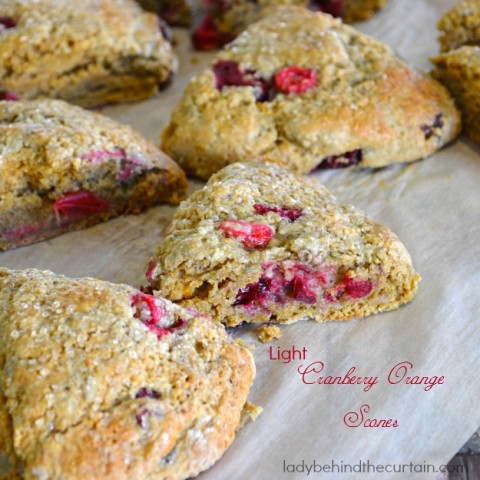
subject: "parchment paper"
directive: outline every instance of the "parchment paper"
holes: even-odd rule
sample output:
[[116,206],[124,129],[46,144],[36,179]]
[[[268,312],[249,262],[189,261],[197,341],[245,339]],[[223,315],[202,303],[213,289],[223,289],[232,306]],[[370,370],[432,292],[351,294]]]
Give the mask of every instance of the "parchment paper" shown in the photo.
[[[480,384],[476,370],[480,362],[480,330],[477,325],[479,311],[480,261],[480,148],[462,139],[430,158],[408,165],[373,171],[334,171],[314,174],[341,200],[355,204],[376,220],[389,226],[406,244],[423,279],[416,300],[399,310],[359,320],[321,324],[302,322],[284,328],[282,340],[272,344],[260,345],[247,329],[238,334],[256,346],[255,357],[258,373],[250,399],[265,408],[256,422],[247,425],[221,460],[209,471],[201,475],[202,480],[335,478],[414,479],[444,478],[443,474],[414,470],[432,463],[437,470],[449,460],[480,425]],[[69,234],[31,246],[0,254],[0,265],[12,268],[37,267],[76,277],[92,276],[137,286],[144,283],[145,264],[161,239],[175,208],[161,206],[139,216],[124,217],[84,231]],[[357,25],[359,29],[388,43],[404,58],[421,69],[430,69],[428,58],[438,51],[435,25],[441,15],[453,4],[453,0],[390,0],[388,7],[371,20]],[[136,104],[105,109],[104,113],[135,127],[157,143],[159,135],[190,77],[210,61],[211,54],[192,54],[186,32],[176,31],[181,68],[172,85],[155,99]],[[324,375],[343,376],[352,366],[360,376],[378,376],[378,383],[366,393],[361,385],[305,385],[296,370],[315,361],[325,362]],[[413,375],[444,376],[444,383],[424,392],[424,385],[388,384],[387,376],[392,367],[403,360],[413,363]],[[357,411],[365,404],[371,406],[367,418],[397,419],[398,428],[347,427],[343,419],[348,412]],[[340,473],[340,466],[357,465],[361,461],[382,466],[407,464],[402,473],[367,472]],[[277,347],[307,349],[306,359],[286,364],[268,359],[271,345],[276,353]],[[303,460],[307,464],[338,464],[334,473],[283,472],[289,464],[301,465]],[[191,182],[191,190],[201,187],[200,182]]]

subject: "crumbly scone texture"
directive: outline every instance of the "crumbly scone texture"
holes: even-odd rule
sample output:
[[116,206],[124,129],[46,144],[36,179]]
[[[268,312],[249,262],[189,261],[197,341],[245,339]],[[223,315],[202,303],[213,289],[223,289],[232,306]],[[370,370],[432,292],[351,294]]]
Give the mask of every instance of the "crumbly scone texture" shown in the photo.
[[432,75],[449,88],[462,112],[464,128],[466,135],[476,142],[480,143],[480,46],[465,46],[442,54],[432,59],[435,66]]
[[[275,165],[245,164],[238,163],[226,167],[212,177],[204,188],[196,192],[179,206],[173,221],[147,273],[152,286],[169,299],[209,315],[215,320],[233,326],[245,322],[289,323],[308,318],[318,321],[350,319],[396,308],[415,297],[419,277],[404,246],[389,229],[374,222],[352,206],[339,204],[323,186],[313,179],[296,175]],[[245,243],[255,237],[261,244],[257,247]],[[242,230],[252,235],[242,235]]]
[[[220,2],[213,14],[214,21],[221,33],[228,33],[237,36],[250,25],[266,17],[271,14],[270,7],[281,6],[295,6],[309,8],[314,11],[322,9],[322,1],[316,2],[301,0],[260,0],[253,2],[246,0],[233,0],[226,5]],[[342,13],[341,17],[345,23],[352,23],[357,21],[366,20],[372,16],[387,3],[387,0],[345,0],[343,3]]]
[[79,105],[92,107],[115,102],[140,100],[155,95],[161,85],[168,81],[177,68],[177,62],[169,42],[162,33],[156,14],[146,12],[133,0],[84,0],[80,2],[65,0],[0,0],[0,15],[9,27],[1,29],[0,42],[0,90],[11,91],[21,98],[28,99],[43,97],[60,98]]
[[480,0],[463,0],[454,5],[440,20],[438,24],[438,28],[441,33],[439,40],[442,52],[444,52],[455,49],[464,45],[480,45]]
[[214,65],[221,61],[236,61],[242,71],[270,83],[277,72],[292,65],[316,71],[316,85],[301,94],[276,92],[273,99],[257,102],[258,86],[226,86],[219,88],[213,69],[207,69],[192,79],[163,134],[162,148],[189,173],[205,179],[229,163],[245,161],[271,161],[298,172],[310,172],[327,159],[355,152],[361,157],[360,167],[379,167],[394,163],[413,161],[429,155],[457,136],[460,130],[460,116],[447,90],[430,77],[416,72],[393,54],[388,47],[326,14],[314,13],[299,7],[278,7],[270,17],[251,26],[215,57]]
[[[130,287],[87,278],[75,280],[36,270],[16,271],[0,269],[0,425],[6,422],[9,427],[0,429],[0,478],[14,478],[14,467],[26,479],[183,479],[191,477],[211,466],[233,440],[255,371],[252,355],[227,336],[223,327],[160,298],[144,294]],[[148,315],[160,311],[162,326],[172,330],[161,336],[148,329]],[[146,297],[155,302],[155,307],[142,301]]]
[[278,339],[282,337],[282,330],[278,326],[265,324],[258,327],[255,333],[259,341],[266,343],[271,341],[275,339]]
[[[174,162],[137,132],[100,114],[87,111],[59,100],[37,100],[33,101],[0,101],[0,250],[40,240],[67,231],[95,224],[122,213],[137,213],[158,202],[177,203],[184,198],[187,181],[184,173]],[[95,195],[96,201],[87,196],[85,191]],[[72,203],[72,198],[80,203]]]

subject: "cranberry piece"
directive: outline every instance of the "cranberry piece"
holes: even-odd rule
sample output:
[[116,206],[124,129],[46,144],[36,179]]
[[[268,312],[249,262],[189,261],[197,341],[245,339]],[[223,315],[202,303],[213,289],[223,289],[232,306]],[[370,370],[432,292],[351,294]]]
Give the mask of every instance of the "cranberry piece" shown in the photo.
[[226,220],[221,222],[218,228],[222,230],[225,235],[239,239],[245,248],[256,249],[265,247],[274,236],[274,232],[272,228],[266,224],[250,222],[238,220]]
[[214,50],[220,48],[234,39],[233,34],[221,33],[219,30],[212,17],[206,17],[194,32],[192,36],[192,42],[195,49],[202,51]]
[[17,24],[16,20],[11,17],[5,16],[0,16],[0,30],[6,30],[14,28],[18,25]]
[[256,77],[254,69],[248,69],[244,71],[240,69],[239,65],[236,61],[226,60],[220,60],[213,66],[213,70],[216,80],[216,88],[221,91],[224,87],[235,86],[251,86],[256,88],[256,97],[257,101],[264,101],[269,99],[270,95],[270,83],[264,79]]
[[1,91],[0,94],[0,100],[9,101],[19,101],[20,99],[20,97],[13,92],[11,91]]
[[73,219],[100,213],[109,208],[110,206],[109,202],[84,189],[79,191],[66,194],[55,201],[53,208],[58,222],[60,222],[61,213],[66,219]]
[[139,293],[131,297],[131,303],[136,309],[134,316],[139,319],[146,324],[151,323],[156,324],[166,315],[166,311],[163,304],[159,303],[156,298],[152,295],[141,293]]
[[331,302],[336,302],[346,295],[353,299],[359,299],[370,294],[374,284],[369,280],[353,279],[347,275],[341,283],[331,287],[336,281],[337,271],[336,267],[326,265],[321,268],[315,269],[308,265],[298,262],[266,262],[263,266],[263,273],[257,282],[252,283],[241,289],[237,293],[233,306],[240,306],[250,315],[270,312],[272,305],[283,305],[288,302],[298,301],[308,305],[313,305],[323,298]]
[[317,81],[315,71],[309,68],[304,68],[296,66],[291,66],[282,69],[277,72],[274,79],[276,89],[281,92],[286,93],[292,93],[297,94],[306,92],[315,86]]
[[357,299],[369,295],[373,287],[373,283],[369,280],[363,280],[353,279],[347,276],[345,279],[330,292],[326,295],[326,299],[331,302],[336,302],[342,298],[346,294],[353,299]]
[[426,125],[421,125],[420,129],[424,132],[426,141],[432,137],[432,136],[436,134],[436,129],[441,129],[444,125],[443,118],[442,120],[443,115],[444,114],[440,113],[436,115],[435,114],[434,121],[431,125],[424,124]]
[[293,298],[298,301],[309,304],[314,304],[318,301],[319,294],[324,290],[321,288],[327,284],[327,279],[324,273],[320,271],[316,271],[306,265],[296,264],[293,269],[293,278],[291,282]]
[[353,165],[359,164],[362,160],[362,149],[358,149],[339,155],[333,155],[325,158],[321,162],[317,168],[324,169],[333,169],[346,168]]
[[141,292],[131,297],[131,304],[135,309],[134,317],[139,319],[150,331],[156,334],[159,339],[177,329],[181,328],[186,324],[186,320],[180,319],[174,324],[167,327],[161,325],[160,323],[167,315],[166,309],[162,302],[152,295]]
[[259,311],[268,312],[272,303],[282,305],[289,301],[299,301],[308,304],[316,304],[324,289],[329,284],[330,277],[333,272],[331,267],[315,270],[310,266],[300,263],[279,264],[275,262],[266,262],[263,266],[263,274],[257,282],[249,284],[238,292],[233,306],[241,305],[249,314],[253,315]]
[[143,387],[138,390],[138,391],[135,396],[135,398],[147,398],[160,399],[161,397],[161,393],[156,390],[148,388],[149,387]]
[[263,215],[269,212],[274,212],[281,216],[282,218],[286,218],[289,222],[294,222],[303,215],[302,209],[293,209],[283,206],[284,207],[275,206],[271,206],[263,204],[254,204],[255,211],[261,215]]
[[343,17],[344,11],[344,6],[345,0],[310,0],[308,7],[311,10],[317,11],[321,11],[329,14],[335,17]]
[[372,281],[368,280],[358,280],[347,277],[345,281],[346,285],[346,292],[351,298],[356,299],[364,297],[370,294],[373,287]]
[[266,299],[269,289],[272,280],[263,276],[255,283],[252,283],[243,288],[239,290],[232,306],[236,306],[240,305],[249,306],[255,302],[261,303],[262,299]]
[[163,416],[163,413],[159,411],[150,409],[148,408],[143,408],[135,417],[137,425],[141,427],[142,429],[147,430],[149,429],[150,425],[149,421],[149,417],[154,416],[160,418]]

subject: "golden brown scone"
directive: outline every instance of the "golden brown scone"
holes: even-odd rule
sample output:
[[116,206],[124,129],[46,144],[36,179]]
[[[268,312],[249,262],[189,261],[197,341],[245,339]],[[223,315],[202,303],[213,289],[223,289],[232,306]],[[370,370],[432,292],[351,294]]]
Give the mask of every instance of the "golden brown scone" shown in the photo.
[[60,98],[76,104],[89,107],[122,101],[132,101],[147,98],[156,94],[160,86],[168,81],[177,68],[177,62],[163,28],[156,14],[144,12],[134,0],[84,0],[77,2],[66,0],[0,0],[0,91],[8,91],[23,99],[30,99],[42,97]]
[[177,203],[184,198],[187,183],[184,173],[174,162],[137,132],[102,115],[81,109],[59,100],[38,100],[34,101],[0,101],[0,250],[34,242],[69,231],[90,226],[123,213],[137,213],[156,203],[162,202]]
[[436,67],[432,73],[435,78],[447,86],[453,95],[463,115],[464,130],[466,135],[476,142],[480,143],[480,46],[465,46],[440,55],[432,59]]
[[[251,354],[228,337],[223,327],[158,297],[148,295],[130,287],[87,278],[75,280],[36,270],[14,271],[0,269],[0,420],[12,426],[0,431],[1,459],[9,458],[12,466],[23,464],[21,475],[26,479],[71,480],[97,479],[176,480],[189,478],[208,468],[218,459],[233,440],[255,371]],[[4,470],[0,475],[12,474]]]
[[428,156],[456,137],[460,130],[460,117],[447,90],[433,79],[415,71],[395,56],[387,46],[357,31],[326,14],[310,12],[300,7],[279,7],[272,16],[253,25],[217,55],[211,68],[197,75],[188,86],[162,137],[163,148],[190,174],[206,179],[225,165],[239,161],[268,161],[277,163],[296,172],[308,172],[318,167],[339,167],[353,165],[364,167],[379,167],[395,163],[412,161]]
[[463,0],[454,5],[440,20],[438,24],[438,28],[442,34],[439,38],[442,53],[466,45],[480,45],[480,0]]
[[232,326],[245,322],[289,323],[308,318],[318,321],[342,320],[397,308],[414,297],[419,277],[404,246],[389,229],[374,222],[352,206],[338,204],[326,189],[313,179],[296,175],[275,165],[245,164],[238,163],[226,167],[212,177],[204,188],[196,192],[180,205],[164,240],[148,268],[147,277],[153,288],[171,300],[211,316],[216,321]]

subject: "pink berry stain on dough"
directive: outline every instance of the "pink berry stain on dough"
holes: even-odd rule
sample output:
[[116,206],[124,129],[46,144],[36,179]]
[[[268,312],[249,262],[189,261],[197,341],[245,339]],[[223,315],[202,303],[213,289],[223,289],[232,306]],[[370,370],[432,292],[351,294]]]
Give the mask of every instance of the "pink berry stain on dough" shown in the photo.
[[369,295],[373,287],[372,281],[366,280],[357,280],[346,276],[342,282],[335,286],[337,274],[337,268],[328,264],[317,270],[300,262],[265,262],[263,266],[263,274],[257,282],[249,284],[238,292],[233,306],[241,306],[248,314],[253,315],[270,311],[272,305],[283,305],[291,301],[297,301],[307,304],[313,305],[323,298],[330,302],[336,302],[345,295],[354,300]]
[[146,164],[144,160],[138,156],[127,154],[126,150],[122,148],[119,148],[114,150],[102,149],[90,151],[90,152],[83,154],[81,158],[93,163],[100,163],[111,160],[118,160],[120,163],[120,168],[115,177],[118,180],[128,180],[140,174],[146,169],[152,168]]
[[58,223],[60,223],[62,216],[67,219],[74,219],[96,214],[100,213],[110,208],[109,202],[102,198],[86,190],[80,190],[80,191],[68,193],[57,199],[53,205],[53,209]]
[[240,240],[241,244],[248,249],[252,249],[265,248],[274,235],[274,230],[268,225],[261,223],[242,221],[244,220],[226,220],[221,222],[218,228],[223,231],[226,236],[235,238]]
[[294,209],[283,206],[284,207],[277,206],[273,206],[262,204],[254,204],[254,209],[258,214],[263,215],[267,214],[268,212],[272,212],[277,213],[281,217],[286,219],[290,222],[294,222],[303,215],[302,209]]
[[167,317],[167,313],[165,305],[158,299],[152,295],[140,292],[131,297],[131,304],[135,309],[134,317],[140,320],[152,332],[157,335],[158,339],[173,332],[175,330],[181,328],[186,324],[186,320],[180,319],[172,325],[167,325],[161,322]]

